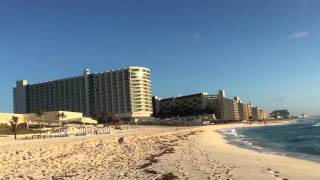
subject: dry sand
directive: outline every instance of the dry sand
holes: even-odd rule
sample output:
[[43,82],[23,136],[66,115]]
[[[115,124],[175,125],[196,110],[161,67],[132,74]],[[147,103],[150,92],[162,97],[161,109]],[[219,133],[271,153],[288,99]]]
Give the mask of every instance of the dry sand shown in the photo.
[[12,139],[0,138],[0,179],[172,179],[176,178],[201,180],[206,179],[241,179],[245,180],[270,179],[298,179],[307,180],[320,179],[320,164],[312,162],[275,155],[260,153],[230,145],[215,131],[218,129],[245,126],[240,124],[228,125],[209,126],[197,128],[142,127],[125,133],[117,133],[110,135],[91,136],[83,137],[55,138],[42,140],[22,140],[14,142]]
[[283,180],[287,179],[294,180],[320,180],[320,164],[318,163],[272,154],[261,153],[251,150],[240,148],[230,144],[215,130],[226,128],[234,128],[248,126],[243,124],[230,124],[228,125],[223,125],[207,127],[203,128],[204,132],[196,136],[190,137],[188,141],[182,141],[180,146],[176,147],[175,154],[161,157],[159,163],[156,164],[154,168],[161,172],[171,172],[182,179],[219,179],[252,180]]

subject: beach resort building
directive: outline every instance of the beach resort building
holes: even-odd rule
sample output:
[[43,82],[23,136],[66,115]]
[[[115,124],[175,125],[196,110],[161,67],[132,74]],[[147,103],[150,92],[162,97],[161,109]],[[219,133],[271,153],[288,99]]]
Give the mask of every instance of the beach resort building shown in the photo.
[[217,120],[224,121],[262,120],[269,118],[267,111],[261,108],[255,107],[251,103],[247,104],[241,102],[240,97],[236,96],[232,99],[226,97],[224,90],[220,90],[217,95],[211,95],[206,92],[202,92],[195,94],[188,95],[161,99],[157,97],[153,97],[153,101],[154,107],[157,103],[159,108],[154,108],[154,115],[161,117],[174,117],[181,116],[179,117],[188,116],[192,116],[210,114],[214,114]]
[[14,112],[20,114],[54,111],[65,111],[80,112],[87,116],[99,116],[104,113],[112,113],[121,118],[139,118],[148,117],[153,113],[152,104],[152,95],[151,84],[150,69],[142,67],[129,66],[131,67],[98,73],[91,73],[89,69],[84,70],[83,75],[62,79],[33,84],[29,84],[26,80],[17,81],[16,86],[13,90],[14,98]]
[[239,101],[240,101],[238,97],[236,97],[233,99],[226,98],[224,90],[220,90],[218,94],[217,98],[218,99],[212,100],[217,102],[217,108],[213,108],[216,110],[214,111],[218,120],[236,121],[240,120],[239,113],[239,105],[238,107]]
[[284,109],[282,110],[276,110],[271,113],[271,116],[276,119],[286,119],[290,118],[290,112],[288,110]]
[[235,120],[234,109],[234,103],[232,99],[224,98],[218,98],[216,101],[218,102],[218,106],[215,110],[216,118],[219,120],[226,120],[231,121]]
[[208,93],[206,92],[200,92],[200,93],[183,96],[174,97],[162,99],[160,101],[160,108],[159,113],[163,116],[167,117],[174,116],[186,116],[202,114],[206,108],[207,107],[207,103]]
[[218,95],[211,95],[206,92],[202,92],[195,94],[188,95],[168,98],[160,100],[160,105],[159,116],[162,117],[186,116],[198,115],[209,114],[214,114],[218,120],[232,120],[232,121],[240,119],[239,114],[238,101],[238,97],[234,99],[230,99],[226,98],[224,90],[220,90]]
[[250,104],[241,103],[240,101],[239,106],[239,114],[240,120],[250,120],[248,119],[252,118],[252,106],[251,102]]
[[265,120],[269,118],[268,115],[267,111],[264,110],[264,109],[257,107],[253,107],[252,110],[252,119],[255,120]]
[[239,103],[241,102],[239,97],[237,96],[235,96],[233,100],[233,109],[234,119],[235,121],[239,121],[240,120],[239,107]]
[[97,121],[92,119],[88,117],[84,117],[82,113],[75,112],[61,111],[54,111],[52,112],[43,112],[42,115],[34,113],[21,114],[11,113],[0,113],[0,125],[9,125],[13,117],[17,117],[18,118],[18,122],[19,124],[23,123],[36,124],[42,123],[49,124],[55,124],[59,125],[63,123],[67,123],[88,124],[97,124]]
[[159,97],[155,96],[152,97],[153,111],[153,116],[157,116],[159,114],[160,110],[160,101],[161,99]]

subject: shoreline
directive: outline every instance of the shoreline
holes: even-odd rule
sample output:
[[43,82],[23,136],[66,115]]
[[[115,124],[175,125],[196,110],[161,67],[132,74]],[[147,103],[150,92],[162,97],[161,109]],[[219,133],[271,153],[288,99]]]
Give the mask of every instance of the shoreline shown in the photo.
[[[238,136],[238,130],[240,130],[244,128],[249,128],[264,127],[266,126],[258,124],[255,126],[247,126],[235,128],[232,128],[220,129],[216,131],[223,136],[223,138],[227,140],[228,144],[230,144],[238,147],[241,148],[255,151],[259,153],[263,153],[270,154],[287,157],[296,159],[305,160],[313,162],[320,163],[320,156],[295,152],[286,151],[284,150],[282,151],[278,149],[274,149],[267,147],[262,147],[255,145],[251,144],[253,142],[249,141],[244,141],[241,139],[237,139],[241,142],[233,141],[236,138],[240,138],[234,136]],[[271,126],[278,126],[290,124],[297,122],[298,119],[290,121],[284,120],[286,121],[279,121],[275,123],[269,124],[267,125]],[[235,130],[237,135],[229,134],[229,132],[224,132],[229,130],[233,130],[234,129]],[[250,144],[246,144],[249,143],[251,143]]]
[[[320,175],[318,171],[320,168],[320,163],[312,161],[273,154],[258,152],[254,150],[239,147],[230,143],[219,133],[216,131],[223,129],[250,127],[250,125],[244,124],[228,124],[224,125],[208,126],[200,128],[205,132],[192,138],[187,142],[182,142],[176,148],[176,152],[161,158],[159,164],[154,167],[157,171],[164,172],[171,172],[181,178],[195,179],[229,179],[225,177],[231,176],[230,179],[243,180],[273,180],[301,179],[316,180],[320,179]],[[261,124],[252,125],[252,127],[262,126]],[[278,124],[284,124],[286,122]]]
[[[238,147],[229,143],[217,130],[231,128],[248,127],[250,124],[225,124],[196,127],[175,127],[139,126],[133,131],[98,136],[76,137],[22,141],[0,144],[0,158],[3,162],[0,166],[0,177],[11,179],[104,179],[153,179],[157,180],[170,179],[185,179],[196,180],[201,179],[224,180],[274,180],[301,179],[316,180],[320,179],[318,171],[320,167],[319,163],[271,154],[261,153],[251,150]],[[251,127],[261,126],[264,124],[256,124]],[[123,137],[121,144],[118,140]]]
[[[250,160],[254,161],[258,161],[262,164],[256,165],[260,167],[260,172],[264,172],[264,173],[277,179],[290,179],[320,179],[320,174],[316,175],[317,170],[316,169],[320,168],[320,163],[318,162],[312,161],[308,159],[302,159],[294,157],[289,156],[285,156],[278,154],[274,154],[266,152],[260,152],[256,150],[244,148],[230,143],[217,131],[223,129],[255,127],[264,126],[264,125],[259,124],[252,126],[244,124],[245,125],[238,125],[226,128],[214,128],[215,137],[218,137],[223,144],[218,148],[223,148],[224,153],[229,153],[233,156],[238,156],[240,162],[245,161],[249,164]],[[284,125],[292,122],[285,121],[274,124],[271,124],[272,126],[277,125]],[[243,172],[239,172],[239,179],[241,179],[244,174]],[[225,159],[225,162],[229,162],[231,159]],[[251,179],[246,177],[242,179]],[[242,167],[242,171],[245,171]],[[282,172],[280,173],[276,173],[274,172]],[[260,179],[265,179],[261,177]]]

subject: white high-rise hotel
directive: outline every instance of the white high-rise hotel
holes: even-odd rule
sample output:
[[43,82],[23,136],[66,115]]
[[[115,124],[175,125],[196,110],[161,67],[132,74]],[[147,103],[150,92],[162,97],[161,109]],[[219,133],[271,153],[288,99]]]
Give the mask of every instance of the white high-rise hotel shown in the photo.
[[81,112],[88,116],[98,116],[104,113],[112,113],[124,118],[130,118],[149,117],[152,113],[152,93],[151,86],[150,69],[143,67],[131,67],[99,73],[91,73],[87,68],[82,76],[73,77],[64,79],[56,80],[34,84],[30,84],[25,80],[17,81],[16,87],[14,89],[14,109],[15,113],[32,113],[42,111],[66,111]]

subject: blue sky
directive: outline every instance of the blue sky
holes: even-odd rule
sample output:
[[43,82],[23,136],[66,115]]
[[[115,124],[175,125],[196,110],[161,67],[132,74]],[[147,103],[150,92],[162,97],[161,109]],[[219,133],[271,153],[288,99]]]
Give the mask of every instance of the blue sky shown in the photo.
[[269,110],[280,108],[286,108],[295,113],[320,113],[320,44],[320,0],[202,0],[198,1],[192,0],[140,0],[106,1],[98,0],[83,1],[79,0],[57,1],[30,0],[26,1],[12,0],[1,0],[0,7],[0,111],[8,112],[12,111],[12,89],[17,79],[27,79],[32,83],[82,74],[83,68],[89,68],[94,72],[98,72],[133,65],[147,66],[152,69],[153,94],[162,97],[206,91],[213,94],[220,89],[225,89],[228,97],[239,95],[244,102],[252,102]]

